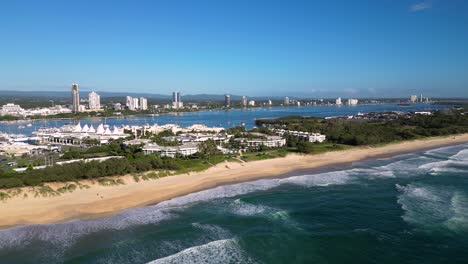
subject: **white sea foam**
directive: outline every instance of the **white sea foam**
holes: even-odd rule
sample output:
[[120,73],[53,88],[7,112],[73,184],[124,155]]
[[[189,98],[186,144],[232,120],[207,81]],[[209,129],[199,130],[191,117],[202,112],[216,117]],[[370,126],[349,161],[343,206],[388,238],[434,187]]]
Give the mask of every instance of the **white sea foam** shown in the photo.
[[428,228],[447,228],[456,232],[463,232],[468,231],[468,197],[462,191],[453,189],[445,189],[441,187],[437,187],[419,184],[410,184],[406,186],[401,186],[397,184],[396,187],[401,193],[398,197],[398,202],[402,207],[405,212],[402,217],[406,221],[419,227]]
[[256,205],[241,201],[240,199],[235,200],[229,204],[228,209],[231,212],[237,215],[245,216],[249,216],[262,215],[270,213],[277,211],[276,209],[266,206],[262,205]]
[[468,149],[464,149],[459,151],[455,154],[451,156],[446,160],[438,161],[424,164],[418,167],[432,174],[439,174],[443,172],[466,172],[468,169]]
[[121,230],[133,226],[157,223],[164,220],[167,220],[175,216],[175,215],[166,210],[157,208],[156,206],[128,210],[110,217],[90,220],[75,220],[64,223],[40,225],[32,225],[12,228],[0,231],[0,249],[15,247],[24,247],[34,241],[38,241],[52,244],[62,248],[70,246],[76,239],[82,236],[103,230]]
[[349,171],[337,171],[319,174],[309,175],[295,176],[279,180],[279,183],[282,184],[288,183],[307,187],[318,186],[324,186],[345,184],[349,182],[351,179]]
[[247,263],[255,263],[240,246],[236,239],[226,239],[222,240],[216,240],[202,245],[191,247],[172,255],[149,262],[149,264],[172,263]]

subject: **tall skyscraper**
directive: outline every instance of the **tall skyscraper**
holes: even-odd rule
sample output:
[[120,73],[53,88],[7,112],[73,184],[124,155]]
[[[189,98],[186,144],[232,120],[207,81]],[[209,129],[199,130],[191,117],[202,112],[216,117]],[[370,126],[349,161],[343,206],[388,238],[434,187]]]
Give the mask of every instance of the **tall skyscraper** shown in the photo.
[[140,109],[139,108],[139,99],[137,98],[132,98],[132,105],[134,110]]
[[231,106],[231,96],[228,94],[225,95],[224,105],[226,108],[230,108]]
[[286,106],[290,104],[290,102],[289,97],[285,97],[284,100],[284,105]]
[[133,99],[131,96],[126,96],[126,106],[129,110],[134,111],[136,107],[135,107]]
[[92,110],[99,110],[101,108],[100,101],[100,96],[96,93],[94,91],[90,93],[89,92],[88,97],[89,109]]
[[420,102],[423,102],[423,95],[421,93],[420,98]]
[[248,101],[246,96],[242,96],[241,103],[242,107],[247,107],[248,105]]
[[173,107],[174,109],[178,109],[183,107],[183,102],[182,104],[181,96],[180,92],[177,91],[173,92],[172,108]]
[[72,103],[73,109],[72,107],[73,113],[78,113],[79,111],[79,107],[80,101],[78,89],[78,84],[74,84],[76,83],[72,84]]
[[147,98],[143,97],[140,97],[140,109],[143,110],[147,110],[148,108],[147,102]]

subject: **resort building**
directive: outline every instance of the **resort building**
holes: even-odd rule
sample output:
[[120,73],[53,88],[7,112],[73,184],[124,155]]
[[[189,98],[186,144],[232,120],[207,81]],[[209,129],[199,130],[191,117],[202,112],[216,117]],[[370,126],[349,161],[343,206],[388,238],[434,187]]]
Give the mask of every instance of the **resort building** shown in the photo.
[[0,143],[0,154],[7,155],[5,156],[19,157],[25,155],[37,155],[50,151],[58,151],[60,150],[56,147],[52,147],[41,145],[34,145],[22,142],[4,142]]
[[42,128],[32,133],[39,138],[40,142],[45,143],[55,144],[62,145],[76,145],[81,144],[88,140],[95,140],[101,144],[107,144],[109,140],[114,139],[125,138],[129,136],[128,134],[125,134],[123,129],[114,126],[112,129],[107,125],[99,124],[96,129],[92,125],[88,126],[86,123],[83,127],[79,123],[75,126],[70,126],[70,125],[59,128]]
[[1,115],[8,115],[19,116],[23,116],[25,112],[25,110],[19,105],[18,105],[11,103],[7,103],[7,104],[2,106],[1,111],[0,110]]
[[130,131],[137,137],[143,136],[149,133],[154,134],[158,134],[164,131],[170,130],[171,132],[176,133],[180,132],[185,133],[209,132],[215,133],[219,133],[225,129],[221,127],[208,127],[204,125],[198,124],[193,125],[185,128],[183,128],[177,125],[173,124],[159,125],[155,124],[151,126],[150,125],[138,126],[124,126],[124,130]]
[[150,143],[146,145],[142,149],[145,154],[157,154],[161,156],[162,157],[169,157],[173,158],[177,156],[178,155],[185,156],[189,156],[194,154],[198,152],[199,151],[198,144],[196,143],[186,143],[180,146],[160,146],[156,144],[152,143]]
[[318,133],[312,133],[300,131],[293,131],[282,129],[272,129],[277,135],[282,137],[286,135],[290,135],[301,138],[301,139],[306,140],[313,143],[318,142],[320,143],[325,141],[326,140],[326,136],[322,134]]
[[253,100],[249,100],[248,105],[254,107],[255,105],[255,101]]
[[176,136],[174,136],[164,137],[165,140],[170,141],[176,141],[180,143],[197,142],[203,142],[211,139],[212,140],[216,142],[224,142],[228,140],[228,139],[232,137],[232,135],[221,134],[219,133],[214,134],[210,133],[183,133]]
[[249,148],[257,148],[261,146],[272,147],[270,148],[282,147],[286,145],[286,139],[283,138],[279,136],[270,136],[258,133],[249,133],[252,135],[260,136],[257,138],[252,138],[254,139],[246,138],[240,138],[234,139],[237,141],[242,145]]
[[418,100],[418,96],[416,95],[411,95],[410,98],[410,102],[414,103],[415,102]]
[[284,103],[282,103],[286,106],[290,104],[290,100],[289,97],[284,97]]

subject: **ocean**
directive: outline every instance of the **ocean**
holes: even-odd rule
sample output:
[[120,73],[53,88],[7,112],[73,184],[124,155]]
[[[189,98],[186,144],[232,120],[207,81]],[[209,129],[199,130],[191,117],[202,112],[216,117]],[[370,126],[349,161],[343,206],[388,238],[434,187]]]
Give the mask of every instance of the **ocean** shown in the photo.
[[77,220],[56,224],[21,226],[0,231],[0,263],[253,263],[468,263],[468,144],[464,144],[403,155],[392,158],[363,161],[343,167],[331,167],[309,172],[303,171],[287,175],[281,178],[259,180],[223,186],[187,195],[150,206],[125,211],[109,217],[90,220]]
[[102,122],[111,126],[157,124],[161,125],[170,124],[175,124],[186,127],[196,124],[229,128],[243,124],[249,129],[255,126],[255,119],[264,118],[274,118],[294,115],[299,116],[306,116],[325,117],[355,115],[360,112],[364,113],[371,112],[385,112],[398,111],[402,112],[419,111],[429,111],[450,108],[454,106],[446,105],[436,105],[424,103],[417,103],[407,106],[401,106],[397,104],[367,104],[352,106],[310,106],[270,107],[224,110],[216,110],[182,113],[168,114],[156,116],[137,116],[117,118],[86,118],[79,120],[75,119],[49,120],[23,121],[10,123],[4,122],[0,122],[0,132],[16,134],[21,134],[28,135],[42,127],[60,127],[66,125],[75,124],[79,122],[96,127]]

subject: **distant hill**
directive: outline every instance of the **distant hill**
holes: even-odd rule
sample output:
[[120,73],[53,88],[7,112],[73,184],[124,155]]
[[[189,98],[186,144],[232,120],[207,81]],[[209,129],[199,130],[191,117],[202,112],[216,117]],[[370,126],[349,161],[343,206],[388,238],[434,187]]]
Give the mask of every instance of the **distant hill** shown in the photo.
[[[71,97],[71,92],[59,91],[13,91],[8,90],[4,91],[0,91],[0,97],[19,98],[29,98],[33,97],[37,98],[58,99],[66,99]],[[108,92],[98,92],[101,98],[114,97],[120,97],[124,98],[125,96],[140,97],[146,97],[151,99],[170,100],[173,96],[170,94],[163,94],[141,93]],[[199,101],[208,100],[219,101],[224,100],[224,94],[182,94],[183,101]],[[249,99],[258,100],[282,100],[283,97],[276,96],[272,97],[264,96],[257,96],[255,97],[248,97]],[[242,96],[238,95],[231,95],[231,100],[240,100]],[[90,91],[81,91],[80,93],[81,97],[86,96]],[[293,97],[289,97],[292,99],[298,99]]]

